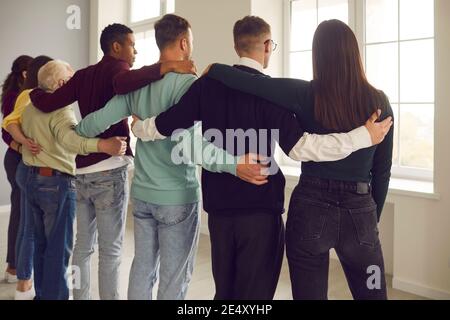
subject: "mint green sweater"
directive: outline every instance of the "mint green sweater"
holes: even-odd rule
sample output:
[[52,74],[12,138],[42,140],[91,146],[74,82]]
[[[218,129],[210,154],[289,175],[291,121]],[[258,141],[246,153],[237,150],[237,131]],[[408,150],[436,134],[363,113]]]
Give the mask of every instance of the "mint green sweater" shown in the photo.
[[[200,188],[196,168],[197,164],[202,165],[204,169],[214,172],[236,175],[236,159],[222,149],[214,147],[212,152],[205,153],[203,159],[199,159],[195,155],[189,156],[190,161],[183,161],[183,164],[176,164],[172,159],[172,153],[178,142],[168,139],[152,142],[145,142],[138,140],[136,148],[135,171],[131,189],[131,196],[142,201],[159,205],[181,205],[200,201]],[[95,137],[105,131],[111,126],[134,114],[143,120],[158,115],[178,102],[196,80],[196,76],[169,73],[163,79],[141,89],[126,95],[116,96],[102,109],[85,117],[78,125],[76,129],[77,133],[86,137]],[[202,139],[202,134],[191,135],[197,137],[194,142],[196,148],[206,148],[208,143]]]

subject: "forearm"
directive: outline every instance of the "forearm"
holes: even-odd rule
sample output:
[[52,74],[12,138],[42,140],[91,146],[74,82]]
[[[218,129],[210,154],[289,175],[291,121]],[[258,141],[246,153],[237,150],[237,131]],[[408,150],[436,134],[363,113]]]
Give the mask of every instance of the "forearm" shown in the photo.
[[74,96],[73,87],[74,83],[69,85],[70,82],[65,85],[53,93],[48,93],[41,89],[35,89],[30,93],[30,97],[33,104],[36,108],[45,113],[50,113],[65,107],[71,104],[76,100]]
[[127,118],[131,115],[131,111],[129,110],[127,101],[126,100],[126,96],[116,96],[102,109],[90,114],[80,121],[76,127],[76,131],[79,135],[92,138],[97,136],[107,130],[113,125]]
[[98,143],[100,139],[94,139],[82,137],[77,134],[73,128],[68,127],[67,129],[60,130],[56,138],[59,143],[70,152],[76,154],[83,155],[87,155],[91,153],[95,153],[99,152],[98,147]]
[[306,162],[310,161],[319,162],[336,161],[344,159],[354,152],[361,149],[371,147],[372,143],[370,135],[365,127],[360,127],[348,133],[333,134],[325,135],[310,134],[306,133],[302,136],[298,142],[289,153],[289,157],[293,159],[293,160]]
[[201,126],[197,125],[189,130],[190,136],[194,139],[190,139],[193,143],[193,147],[192,152],[188,153],[195,164],[202,166],[202,168],[208,171],[218,173],[228,173],[236,176],[236,169],[239,158],[230,154],[225,150],[216,146],[204,138],[202,133]]
[[28,138],[25,136],[20,125],[15,123],[12,123],[7,126],[6,131],[9,132],[13,139],[20,144],[22,144],[22,145],[26,143]]
[[122,72],[115,76],[113,82],[115,93],[120,95],[127,94],[142,88],[154,82],[162,79],[161,70],[161,65],[162,64],[158,63],[153,65],[144,67],[140,69]]
[[383,177],[378,177],[373,179],[371,184],[372,188],[372,195],[376,204],[377,204],[377,213],[378,221],[380,221],[381,216],[384,206],[388,191],[389,188],[390,174],[391,173],[387,174]]

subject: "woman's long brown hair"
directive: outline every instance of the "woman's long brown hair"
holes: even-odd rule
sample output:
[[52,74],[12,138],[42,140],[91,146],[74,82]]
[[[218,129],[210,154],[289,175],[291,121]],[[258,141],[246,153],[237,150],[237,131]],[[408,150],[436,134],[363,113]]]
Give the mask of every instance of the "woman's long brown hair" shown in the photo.
[[351,130],[364,124],[370,116],[378,109],[384,107],[384,101],[382,93],[369,84],[364,71],[357,40],[352,30],[344,23],[338,20],[331,20],[320,23],[316,31],[313,42],[313,64],[315,99],[315,119],[327,129],[342,132]]

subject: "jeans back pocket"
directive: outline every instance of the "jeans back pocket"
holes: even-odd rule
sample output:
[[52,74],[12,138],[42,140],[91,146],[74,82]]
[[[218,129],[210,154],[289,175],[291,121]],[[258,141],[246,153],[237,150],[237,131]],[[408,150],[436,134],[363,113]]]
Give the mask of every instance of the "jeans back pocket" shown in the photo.
[[356,236],[360,244],[372,247],[374,247],[379,244],[378,230],[377,223],[377,206],[372,206],[368,207],[355,209],[348,209],[355,227]]
[[325,202],[313,199],[299,197],[292,202],[288,214],[288,228],[292,228],[295,234],[296,239],[303,241],[320,240],[326,226],[326,219],[331,205]]

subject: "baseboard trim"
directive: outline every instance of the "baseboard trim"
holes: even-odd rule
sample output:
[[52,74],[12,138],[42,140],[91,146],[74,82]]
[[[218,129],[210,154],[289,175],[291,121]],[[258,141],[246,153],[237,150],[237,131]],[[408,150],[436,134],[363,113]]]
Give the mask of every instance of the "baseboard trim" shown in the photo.
[[11,207],[10,205],[6,205],[4,206],[0,206],[0,215],[7,214],[11,213],[10,212]]
[[450,300],[450,292],[446,292],[438,289],[432,288],[426,286],[401,279],[397,277],[393,277],[393,288],[410,293],[427,298],[435,300]]

